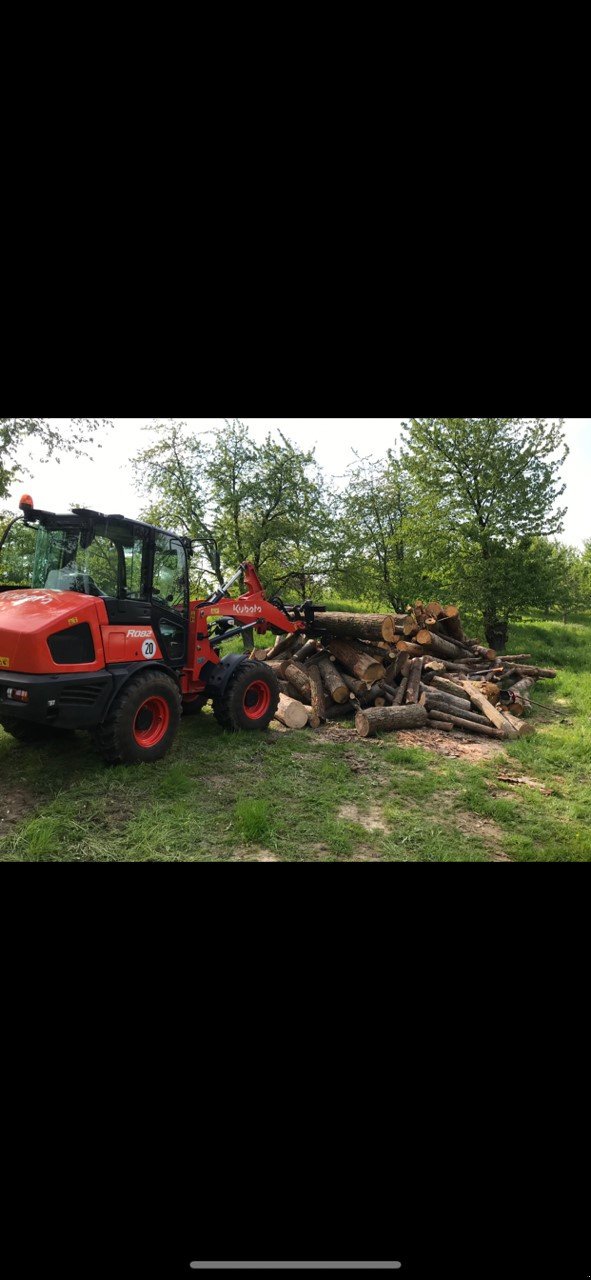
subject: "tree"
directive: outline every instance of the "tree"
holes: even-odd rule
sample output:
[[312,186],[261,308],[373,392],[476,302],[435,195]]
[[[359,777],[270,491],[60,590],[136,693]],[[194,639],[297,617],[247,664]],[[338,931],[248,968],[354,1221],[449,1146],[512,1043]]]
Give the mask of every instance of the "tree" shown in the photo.
[[416,489],[421,511],[421,536],[426,555],[430,555],[458,598],[481,611],[488,641],[500,648],[506,643],[509,618],[516,610],[535,603],[536,580],[531,571],[532,540],[561,532],[566,509],[556,506],[565,489],[559,472],[568,452],[563,428],[564,420],[530,419],[410,419],[405,426],[405,461]]
[[205,561],[204,572],[220,586],[230,570],[246,559],[251,560],[268,588],[274,592],[295,581],[307,587],[324,535],[324,550],[330,527],[330,511],[323,482],[311,453],[303,451],[279,433],[257,444],[243,422],[227,420],[224,429],[193,435],[183,421],[171,420],[157,424],[158,442],[142,452],[135,461],[137,488],[150,495],[151,503],[144,513],[146,519],[183,532],[194,540]]
[[348,591],[363,597],[387,602],[398,612],[406,607],[420,579],[421,569],[414,547],[414,506],[412,482],[404,463],[390,449],[385,459],[359,458],[347,472],[347,485],[342,497],[340,525],[341,529],[340,574]]
[[101,448],[100,440],[96,440],[99,433],[112,423],[108,419],[74,418],[69,420],[69,427],[61,426],[55,420],[43,418],[0,418],[0,500],[6,496],[11,485],[18,477],[18,472],[23,466],[23,451],[35,442],[41,446],[42,454],[46,458],[66,452],[82,455],[94,441]]

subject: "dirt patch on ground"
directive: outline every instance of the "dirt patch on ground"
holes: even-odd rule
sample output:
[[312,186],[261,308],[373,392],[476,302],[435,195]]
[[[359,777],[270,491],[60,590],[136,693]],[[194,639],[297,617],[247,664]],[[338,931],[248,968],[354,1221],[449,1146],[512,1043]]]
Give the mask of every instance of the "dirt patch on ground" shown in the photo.
[[35,809],[37,803],[30,791],[18,786],[14,787],[3,787],[0,799],[0,839],[10,833],[14,826]]
[[316,740],[322,743],[355,743],[375,750],[386,745],[415,746],[453,758],[463,758],[477,763],[495,756],[502,755],[505,745],[499,740],[458,733],[449,734],[430,729],[422,729],[391,734],[381,737],[364,739],[360,738],[355,729],[338,724],[326,723],[314,732]]
[[276,854],[264,849],[257,849],[252,847],[239,850],[233,856],[232,861],[274,862],[279,862],[283,860]]
[[353,803],[344,803],[340,808],[337,815],[339,819],[354,822],[368,831],[378,831],[387,832],[389,828],[379,807],[375,806],[371,806],[369,810],[365,812],[361,810]]

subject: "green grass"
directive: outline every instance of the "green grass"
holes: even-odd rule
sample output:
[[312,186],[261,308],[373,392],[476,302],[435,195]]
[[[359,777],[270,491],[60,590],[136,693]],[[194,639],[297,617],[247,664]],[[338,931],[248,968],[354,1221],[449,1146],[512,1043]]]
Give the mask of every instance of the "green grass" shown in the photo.
[[[559,668],[559,679],[537,685],[535,699],[563,714],[548,716],[536,709],[536,735],[506,744],[505,754],[474,763],[409,746],[402,734],[377,741],[335,740],[325,732],[223,733],[208,710],[185,720],[170,756],[155,766],[107,768],[95,753],[87,734],[60,735],[51,746],[24,747],[0,730],[0,860],[32,862],[207,861],[379,861],[554,862],[591,860],[591,618],[582,618],[569,625],[530,619],[511,628],[510,652],[532,652],[537,663]],[[501,783],[497,774],[508,771],[537,779],[551,794]],[[257,637],[261,648],[273,637]]]

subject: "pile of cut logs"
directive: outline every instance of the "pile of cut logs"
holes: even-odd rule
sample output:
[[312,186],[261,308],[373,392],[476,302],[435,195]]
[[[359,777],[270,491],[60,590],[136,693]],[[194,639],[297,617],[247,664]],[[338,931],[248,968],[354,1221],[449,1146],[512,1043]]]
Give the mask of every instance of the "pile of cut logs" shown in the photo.
[[496,652],[465,636],[457,607],[417,601],[404,615],[327,613],[316,615],[314,629],[307,635],[279,636],[264,658],[279,679],[280,697],[276,719],[288,728],[317,727],[324,722],[355,716],[355,726],[361,737],[407,729],[426,728],[446,732],[459,731],[496,738],[515,738],[529,729],[523,717],[530,708],[529,694],[538,679],[555,679],[556,671],[536,668],[528,654],[497,656]]

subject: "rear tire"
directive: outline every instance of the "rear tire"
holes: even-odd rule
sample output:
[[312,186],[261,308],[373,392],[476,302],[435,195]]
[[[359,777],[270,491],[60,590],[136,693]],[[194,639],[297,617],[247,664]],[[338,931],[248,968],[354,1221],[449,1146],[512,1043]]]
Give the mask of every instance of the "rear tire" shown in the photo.
[[263,730],[267,728],[277,709],[279,701],[279,687],[276,675],[266,664],[253,660],[246,660],[237,667],[229,682],[223,695],[214,699],[213,706],[214,715],[222,727],[234,730]]
[[107,763],[150,763],[161,759],[170,750],[179,726],[181,715],[181,694],[174,680],[162,671],[152,670],[138,675],[126,685],[113,704],[105,721],[95,732],[95,741]]

